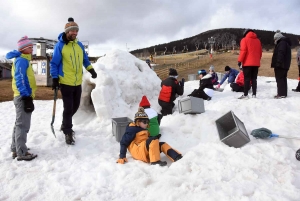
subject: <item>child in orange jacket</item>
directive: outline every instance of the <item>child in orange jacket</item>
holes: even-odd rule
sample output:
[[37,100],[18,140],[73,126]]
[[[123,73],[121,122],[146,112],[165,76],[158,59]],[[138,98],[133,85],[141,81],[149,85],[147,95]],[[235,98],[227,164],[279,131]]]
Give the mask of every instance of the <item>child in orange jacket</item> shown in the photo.
[[119,158],[117,161],[117,163],[123,164],[128,161],[126,157],[127,149],[130,153],[134,159],[143,161],[152,165],[156,165],[157,164],[161,166],[166,166],[168,162],[160,160],[160,152],[164,152],[164,153],[170,160],[174,162],[182,158],[182,154],[170,147],[167,143],[158,141],[157,137],[149,137],[149,132],[147,129],[149,125],[149,119],[147,114],[145,112],[143,107],[139,107],[138,111],[135,115],[134,122],[130,123],[126,128],[125,134],[123,136],[120,142],[120,151]]

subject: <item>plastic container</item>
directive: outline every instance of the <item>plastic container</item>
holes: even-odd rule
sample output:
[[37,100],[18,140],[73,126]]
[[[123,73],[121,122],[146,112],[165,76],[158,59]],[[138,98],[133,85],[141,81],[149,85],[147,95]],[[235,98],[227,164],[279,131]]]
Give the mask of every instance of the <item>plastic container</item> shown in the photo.
[[197,114],[204,113],[205,111],[204,104],[204,100],[201,98],[191,97],[187,97],[180,100],[178,100],[178,103],[179,113],[190,114]]
[[220,82],[223,78],[225,75],[224,73],[216,72],[216,73],[218,77],[218,82]]
[[115,137],[117,142],[121,142],[120,141],[125,132],[126,128],[126,127],[129,123],[133,122],[130,118],[126,117],[121,117],[117,118],[112,118],[112,132]]
[[197,79],[197,75],[195,74],[189,74],[188,77],[188,81],[198,80]]
[[243,122],[231,111],[230,111],[215,121],[219,135],[220,140],[224,143],[231,147],[239,148],[250,142],[250,139],[247,132]]

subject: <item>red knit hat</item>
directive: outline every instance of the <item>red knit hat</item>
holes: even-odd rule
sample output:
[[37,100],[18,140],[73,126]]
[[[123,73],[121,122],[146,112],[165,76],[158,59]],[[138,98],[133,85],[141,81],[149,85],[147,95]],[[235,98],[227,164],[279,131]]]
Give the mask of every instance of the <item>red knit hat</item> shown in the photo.
[[141,101],[139,105],[141,107],[150,107],[150,104],[146,96],[143,96]]

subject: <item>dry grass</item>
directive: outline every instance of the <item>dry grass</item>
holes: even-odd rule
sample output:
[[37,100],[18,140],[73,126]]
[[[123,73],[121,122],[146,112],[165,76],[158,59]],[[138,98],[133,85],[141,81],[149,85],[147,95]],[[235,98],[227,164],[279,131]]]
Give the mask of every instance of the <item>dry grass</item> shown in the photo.
[[[3,79],[5,80],[0,80],[0,86],[1,90],[0,97],[0,102],[13,100],[13,93],[11,85],[11,79]],[[38,100],[52,100],[54,96],[54,93],[51,87],[37,87],[36,95],[35,99]],[[58,97],[61,98],[60,92],[59,94],[58,92]]]
[[[189,74],[196,74],[198,70],[202,69],[206,69],[208,71],[210,65],[214,65],[216,73],[217,72],[224,72],[224,67],[228,65],[229,66],[233,68],[238,69],[237,62],[238,55],[233,53],[224,53],[222,54],[214,55],[212,60],[207,56],[203,58],[199,58],[205,61],[203,63],[199,62],[199,66],[195,68],[186,70],[179,73],[179,78],[180,80],[183,76],[186,80],[187,79]],[[272,52],[263,52],[262,58],[261,61],[261,66],[259,69],[258,77],[259,76],[274,77],[274,72],[273,68],[270,67],[271,64]],[[296,51],[292,49],[292,60],[290,69],[288,73],[288,78],[293,79],[297,79],[299,74],[298,69],[296,58]],[[158,60],[157,58],[157,64],[160,64],[157,71],[161,71],[164,65],[163,66],[164,63],[163,58],[159,58]],[[188,58],[189,57],[185,57],[181,60],[174,60],[173,63],[184,62],[182,63],[187,62]],[[170,68],[168,67],[164,67],[166,68],[164,77],[160,75],[161,79],[162,78],[166,77],[168,72],[167,68]],[[169,60],[167,64],[172,64]]]
[[[238,55],[231,53],[222,53],[224,54],[215,55],[212,60],[208,56],[201,58],[203,62],[198,62],[199,64],[196,68],[180,71],[179,76],[179,80],[183,77],[187,80],[189,74],[196,74],[198,70],[203,69],[209,70],[208,69],[210,65],[215,65],[215,72],[223,72],[226,65],[238,69],[237,65],[237,61]],[[166,68],[166,77],[167,75],[167,65],[178,63],[184,63],[191,62],[199,57],[193,53],[187,53],[185,54],[179,54],[172,56],[169,55],[158,57],[157,56],[156,63],[161,64],[159,68],[161,69]],[[270,68],[271,60],[272,56],[272,52],[264,52],[261,61],[261,66],[259,70],[258,76],[274,77],[274,72],[272,68]],[[0,86],[1,90],[0,97],[0,102],[7,101],[11,101],[13,98],[13,92],[11,88],[11,79],[7,79],[3,80],[0,80]],[[36,100],[53,100],[53,90],[49,87],[38,87],[36,93]],[[296,52],[294,49],[292,52],[292,60],[291,67],[288,73],[288,78],[294,79],[298,79],[298,69],[296,59]],[[58,94],[58,98],[62,98],[59,92]],[[163,66],[165,62],[166,67]]]

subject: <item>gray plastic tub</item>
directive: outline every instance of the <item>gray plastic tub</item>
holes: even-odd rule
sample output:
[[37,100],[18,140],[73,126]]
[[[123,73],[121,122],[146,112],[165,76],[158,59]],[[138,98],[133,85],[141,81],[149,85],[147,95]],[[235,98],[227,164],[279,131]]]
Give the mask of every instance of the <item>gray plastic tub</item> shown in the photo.
[[204,113],[205,111],[204,104],[204,100],[201,98],[191,97],[187,97],[180,100],[178,100],[178,103],[179,113],[190,114],[197,114]]
[[133,122],[130,118],[126,117],[121,117],[117,118],[112,118],[112,132],[115,137],[117,142],[121,142],[120,141],[125,132],[126,128],[126,127],[129,123]]
[[195,74],[189,74],[188,77],[188,81],[198,80],[197,79],[197,75]]
[[239,148],[250,142],[250,139],[247,132],[243,122],[231,111],[230,111],[215,121],[219,135],[220,140],[224,143],[231,147]]

